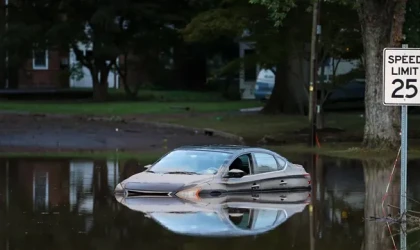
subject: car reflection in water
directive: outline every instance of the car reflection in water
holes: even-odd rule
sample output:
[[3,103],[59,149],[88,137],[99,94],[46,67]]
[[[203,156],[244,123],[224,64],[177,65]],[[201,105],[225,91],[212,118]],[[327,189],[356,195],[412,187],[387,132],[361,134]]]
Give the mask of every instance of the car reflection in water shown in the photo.
[[230,195],[214,198],[207,198],[196,201],[187,200],[171,197],[126,197],[116,194],[116,199],[122,204],[132,210],[142,212],[145,216],[154,220],[167,229],[175,233],[192,236],[225,237],[250,236],[265,233],[274,229],[283,223],[289,218],[297,213],[301,213],[310,202],[310,191],[301,191],[303,192],[279,193],[261,193],[257,195],[246,194]]

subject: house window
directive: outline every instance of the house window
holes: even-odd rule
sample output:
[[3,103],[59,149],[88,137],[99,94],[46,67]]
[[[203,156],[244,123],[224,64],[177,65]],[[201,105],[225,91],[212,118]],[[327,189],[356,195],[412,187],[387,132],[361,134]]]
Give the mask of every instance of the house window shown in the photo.
[[48,51],[46,50],[35,50],[33,53],[33,69],[38,70],[44,70],[48,69],[48,62],[49,64],[48,57]]

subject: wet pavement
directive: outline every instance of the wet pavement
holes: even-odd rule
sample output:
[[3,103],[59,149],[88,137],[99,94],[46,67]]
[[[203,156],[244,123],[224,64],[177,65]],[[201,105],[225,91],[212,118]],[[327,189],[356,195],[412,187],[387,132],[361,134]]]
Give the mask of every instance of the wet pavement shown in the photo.
[[74,117],[50,117],[31,115],[0,114],[0,151],[9,152],[13,151],[18,152],[57,150],[135,150],[146,151],[160,149],[163,147],[172,148],[190,144],[226,144],[239,143],[236,141],[214,136],[209,136],[195,131],[171,128],[161,128],[149,125],[137,123],[128,123],[113,121],[91,121]]
[[[246,203],[235,202],[222,206],[161,205],[160,211],[130,208],[118,202],[113,195],[114,188],[120,181],[140,171],[147,162],[127,161],[87,160],[26,158],[0,159],[0,249],[10,250],[31,249],[79,250],[90,249],[116,250],[121,249],[191,249],[249,250],[253,249],[314,250],[381,250],[394,249],[392,239],[384,221],[371,221],[365,218],[383,216],[381,204],[392,168],[392,161],[360,161],[302,156],[293,161],[304,166],[312,175],[314,188],[311,195],[311,204]],[[420,204],[413,200],[420,201],[420,176],[419,161],[410,161],[408,168],[409,210],[420,211]],[[385,204],[398,206],[399,176],[395,175]],[[420,235],[413,224],[407,238],[410,249],[420,249],[420,244],[416,243]],[[398,224],[390,227],[393,233],[398,234]],[[245,236],[233,235],[233,231],[242,232]],[[224,229],[228,233],[216,236],[215,232],[223,232]],[[398,245],[399,240],[397,235],[393,238]],[[396,213],[390,207],[387,213]]]

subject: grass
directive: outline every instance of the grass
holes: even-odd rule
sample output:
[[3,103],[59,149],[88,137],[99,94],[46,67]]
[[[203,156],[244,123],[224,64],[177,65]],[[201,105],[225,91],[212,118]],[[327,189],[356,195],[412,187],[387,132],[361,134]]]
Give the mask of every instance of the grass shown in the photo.
[[[213,91],[199,91],[177,90],[160,90],[144,89],[140,89],[136,97],[137,101],[146,101],[169,102],[197,102],[228,101],[221,92]],[[118,101],[127,100],[127,95],[123,89],[108,89],[108,97],[111,101],[120,100]],[[81,91],[92,91],[92,88],[72,88],[72,90],[76,92]]]
[[[170,102],[202,102],[223,101],[227,101],[220,92],[208,91],[194,91],[172,90],[157,90],[141,89],[138,94],[137,99],[141,101],[147,101]],[[111,99],[126,99],[126,95],[123,89],[110,89],[109,94]]]
[[237,111],[242,108],[248,108],[262,105],[256,101],[234,101],[212,102],[175,102],[171,103],[159,102],[119,102],[97,103],[87,103],[83,102],[73,103],[58,103],[50,102],[46,103],[36,102],[18,102],[4,101],[0,103],[1,110],[5,111],[22,112],[34,113],[57,114],[88,115],[122,115],[145,114],[155,114],[182,113],[186,111],[181,108],[189,107],[193,112],[216,112]]

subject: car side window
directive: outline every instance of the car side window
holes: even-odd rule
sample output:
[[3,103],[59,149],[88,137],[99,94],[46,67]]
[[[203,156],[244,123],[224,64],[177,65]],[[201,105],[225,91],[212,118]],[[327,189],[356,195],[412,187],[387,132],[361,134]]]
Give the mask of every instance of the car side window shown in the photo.
[[287,161],[282,158],[278,157],[276,157],[276,159],[278,163],[279,167],[278,170],[282,170],[286,167],[287,163]]
[[241,156],[237,158],[241,159],[242,163],[245,165],[249,165],[249,156],[247,155],[241,155]]
[[254,174],[259,174],[268,172],[277,171],[278,170],[278,166],[274,156],[264,153],[254,153],[255,160],[256,162],[256,166],[254,166]]
[[244,171],[246,175],[249,175],[251,173],[250,168],[250,158],[249,154],[244,154],[246,155],[242,155],[235,159],[229,167],[229,170],[236,169],[238,169]]

